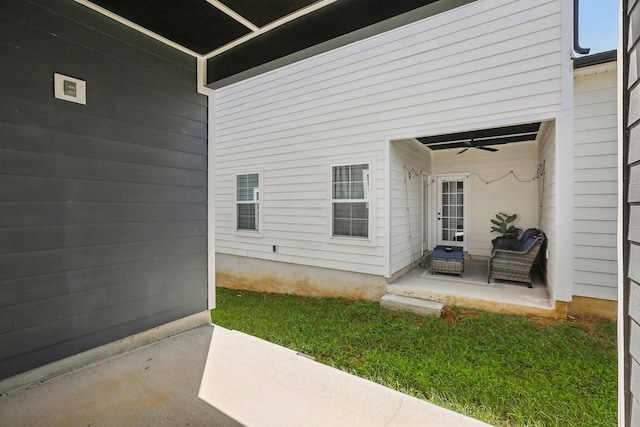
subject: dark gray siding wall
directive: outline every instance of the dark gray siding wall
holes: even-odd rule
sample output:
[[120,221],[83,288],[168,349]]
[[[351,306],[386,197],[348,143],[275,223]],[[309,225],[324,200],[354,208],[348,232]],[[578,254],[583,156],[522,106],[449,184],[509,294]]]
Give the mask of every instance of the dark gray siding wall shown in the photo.
[[[203,310],[207,308],[206,167],[207,98],[196,93],[196,60],[69,0],[0,0],[0,379]],[[87,81],[87,106],[53,99],[54,71]]]
[[622,1],[624,17],[623,32],[627,37],[628,43],[624,56],[623,79],[628,90],[623,97],[623,104],[625,111],[623,126],[627,128],[623,149],[624,173],[624,181],[623,235],[628,238],[623,245],[624,285],[624,300],[625,360],[625,376],[624,381],[626,426],[640,426],[640,221],[640,55],[640,3],[636,0]]

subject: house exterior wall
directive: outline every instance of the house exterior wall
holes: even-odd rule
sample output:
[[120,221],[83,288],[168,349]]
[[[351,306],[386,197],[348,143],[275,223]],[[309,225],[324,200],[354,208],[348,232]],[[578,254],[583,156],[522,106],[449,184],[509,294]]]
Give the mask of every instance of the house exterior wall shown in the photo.
[[615,62],[602,64],[576,69],[574,84],[574,191],[573,272],[573,295],[612,300],[617,300],[617,204],[618,192],[617,101],[617,83]]
[[423,221],[423,173],[430,173],[432,153],[415,140],[391,141],[391,205],[390,209],[391,215],[391,273],[395,273],[410,265],[421,257],[423,252],[422,243]]
[[[217,90],[215,108],[210,114],[216,131],[212,138],[215,145],[216,249],[217,253],[385,276],[391,276],[390,248],[391,232],[386,216],[391,192],[385,185],[391,172],[385,153],[391,140],[483,127],[517,123],[553,117],[562,105],[561,69],[563,46],[561,2],[541,0],[518,2],[502,0],[480,0],[447,12],[368,39]],[[343,161],[370,161],[372,165],[372,187],[373,231],[368,242],[336,241],[330,237],[330,164]],[[262,171],[264,227],[260,235],[248,236],[234,232],[234,177],[236,173],[253,169]]]
[[[541,201],[540,228],[546,234],[546,248],[543,247],[542,256],[543,261],[541,264],[549,292],[552,298],[558,293],[558,288],[556,284],[556,258],[555,260],[557,238],[563,234],[557,232],[556,224],[556,122],[546,122],[540,132],[538,150],[538,156],[539,160],[543,165],[542,175],[538,182],[539,200]],[[571,291],[564,291],[568,294]],[[565,287],[569,287],[567,283]],[[566,300],[570,299],[565,297]],[[548,257],[546,251],[548,251]]]
[[437,151],[433,155],[433,170],[435,174],[468,174],[469,192],[470,199],[465,207],[470,220],[469,247],[468,254],[490,257],[492,247],[491,240],[498,236],[491,232],[491,220],[500,212],[518,215],[515,225],[523,229],[538,226],[539,206],[536,176],[538,167],[537,142],[525,142],[516,144],[497,146],[498,151],[493,153],[480,150],[469,150],[458,156],[458,150]]
[[[1,379],[207,309],[207,187],[207,98],[196,93],[195,60],[68,0],[35,0],[0,3],[0,43],[3,52],[0,67],[0,276],[0,375]],[[87,104],[83,105],[53,99],[53,72],[70,75],[87,81]]]

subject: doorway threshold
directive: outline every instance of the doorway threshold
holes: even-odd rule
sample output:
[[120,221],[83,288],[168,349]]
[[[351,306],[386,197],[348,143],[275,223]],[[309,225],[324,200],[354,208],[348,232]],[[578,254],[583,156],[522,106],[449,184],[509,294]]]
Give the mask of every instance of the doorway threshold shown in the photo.
[[555,302],[550,297],[547,287],[540,274],[534,274],[533,288],[528,288],[526,283],[497,280],[487,283],[487,262],[482,260],[475,260],[467,259],[465,263],[465,269],[461,276],[437,273],[431,274],[430,270],[420,267],[416,267],[387,285],[387,293],[440,302],[446,305],[485,310],[495,312],[557,318],[561,315],[556,311]]

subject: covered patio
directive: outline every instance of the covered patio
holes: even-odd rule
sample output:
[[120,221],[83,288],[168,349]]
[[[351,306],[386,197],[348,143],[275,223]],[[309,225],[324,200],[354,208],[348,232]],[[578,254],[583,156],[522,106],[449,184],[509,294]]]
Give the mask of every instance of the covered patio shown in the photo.
[[[391,163],[394,184],[391,190],[391,235],[392,245],[388,293],[437,301],[450,305],[461,305],[503,312],[526,313],[555,317],[554,278],[548,272],[554,248],[554,232],[549,232],[548,221],[555,213],[555,170],[546,167],[547,159],[555,149],[555,121],[540,120],[523,123],[498,123],[494,126],[431,133],[427,136],[390,141]],[[523,231],[529,228],[539,229],[546,234],[546,241],[537,256],[533,272],[533,289],[528,289],[526,283],[492,280],[488,283],[488,259],[492,252],[492,240],[500,236],[491,230],[491,221],[500,212],[517,215],[514,225]],[[422,255],[439,245],[461,247],[464,254],[464,271],[462,275],[436,274],[415,266]]]
[[428,267],[419,266],[415,267],[402,276],[394,280],[387,285],[387,293],[397,295],[411,297],[440,302],[450,306],[462,306],[470,308],[481,309],[504,313],[525,314],[547,317],[557,317],[555,310],[555,303],[551,298],[547,287],[537,266],[532,270],[533,288],[529,288],[523,283],[500,280],[493,280],[487,284],[487,260],[482,258],[475,258],[471,259],[467,256],[462,276],[448,274],[432,273]]

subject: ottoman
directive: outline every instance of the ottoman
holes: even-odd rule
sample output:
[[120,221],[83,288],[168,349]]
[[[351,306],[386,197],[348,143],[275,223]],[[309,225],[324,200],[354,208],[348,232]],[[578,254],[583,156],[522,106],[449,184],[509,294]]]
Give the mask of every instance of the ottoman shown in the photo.
[[431,274],[435,273],[446,273],[457,274],[461,276],[464,270],[464,259],[463,248],[459,246],[444,246],[438,245],[433,251],[431,257]]

